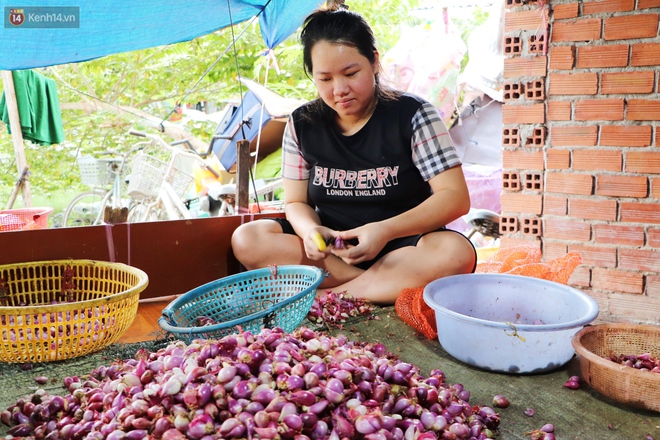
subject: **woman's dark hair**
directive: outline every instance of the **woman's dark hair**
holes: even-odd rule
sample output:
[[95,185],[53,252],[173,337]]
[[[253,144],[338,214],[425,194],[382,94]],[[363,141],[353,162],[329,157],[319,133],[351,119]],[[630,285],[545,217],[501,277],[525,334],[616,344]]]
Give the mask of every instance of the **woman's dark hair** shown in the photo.
[[371,28],[361,15],[342,8],[336,9],[323,9],[315,11],[307,17],[304,23],[300,38],[303,48],[303,57],[304,69],[308,76],[312,76],[312,59],[311,55],[312,49],[316,44],[323,41],[353,47],[373,64],[375,60],[376,41]]
[[[325,41],[334,44],[339,44],[352,47],[369,60],[372,65],[375,61],[376,41],[372,29],[361,15],[341,7],[328,8],[316,10],[305,19],[300,37],[303,48],[303,61],[305,73],[311,78],[313,74],[313,70],[311,53],[313,48],[317,43]],[[377,72],[376,77],[376,93],[379,99],[391,99],[397,96],[396,92],[382,85]],[[315,111],[320,111],[325,120],[334,117],[334,111],[319,98],[315,102]]]

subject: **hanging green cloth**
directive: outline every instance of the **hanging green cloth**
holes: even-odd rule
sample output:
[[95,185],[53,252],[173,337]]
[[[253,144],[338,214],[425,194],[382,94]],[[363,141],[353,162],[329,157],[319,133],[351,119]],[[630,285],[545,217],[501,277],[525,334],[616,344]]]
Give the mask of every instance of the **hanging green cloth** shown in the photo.
[[[64,138],[58,95],[55,81],[33,70],[16,70],[12,73],[23,138],[44,146],[61,143]],[[5,94],[3,93],[0,103],[0,119],[7,124],[8,132],[11,133],[8,110],[6,104]]]

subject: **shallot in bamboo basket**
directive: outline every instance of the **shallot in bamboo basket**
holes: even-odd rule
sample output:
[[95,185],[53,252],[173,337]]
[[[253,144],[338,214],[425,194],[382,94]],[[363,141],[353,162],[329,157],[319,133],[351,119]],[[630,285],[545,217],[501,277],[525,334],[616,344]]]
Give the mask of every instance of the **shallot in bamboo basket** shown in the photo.
[[642,370],[620,364],[609,359],[609,355],[638,355],[649,352],[654,358],[660,357],[660,326],[627,324],[601,324],[583,328],[572,338],[572,343],[580,363],[581,377],[597,392],[618,402],[635,407],[660,412],[660,373]]

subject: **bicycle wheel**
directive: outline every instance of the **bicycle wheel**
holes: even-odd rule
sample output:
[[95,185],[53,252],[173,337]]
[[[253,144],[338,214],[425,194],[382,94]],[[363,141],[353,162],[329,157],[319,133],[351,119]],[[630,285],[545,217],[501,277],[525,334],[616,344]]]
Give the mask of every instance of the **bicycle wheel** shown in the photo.
[[86,226],[100,224],[103,218],[103,213],[105,202],[108,197],[110,192],[99,188],[78,194],[69,204],[65,210],[62,222],[62,227],[67,227]]
[[159,220],[159,210],[154,202],[146,203],[148,202],[140,202],[133,205],[129,210],[127,222],[131,223],[146,222],[155,221]]

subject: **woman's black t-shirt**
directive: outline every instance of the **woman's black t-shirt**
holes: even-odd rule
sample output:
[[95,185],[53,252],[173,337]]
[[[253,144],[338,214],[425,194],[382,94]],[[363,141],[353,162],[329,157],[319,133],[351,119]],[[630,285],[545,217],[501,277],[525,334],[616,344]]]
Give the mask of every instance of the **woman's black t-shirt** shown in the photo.
[[[309,109],[304,106],[294,111],[290,119],[294,133],[289,129],[285,135],[283,162],[283,174],[285,178],[309,178],[308,196],[319,214],[322,224],[335,230],[346,230],[395,216],[417,206],[432,194],[431,188],[422,172],[433,174],[460,163],[444,125],[438,130],[438,120],[427,121],[429,104],[413,95],[403,94],[398,99],[379,102],[371,118],[358,132],[350,136],[342,135],[333,124],[312,123],[302,114]],[[422,149],[429,150],[429,142],[439,144],[425,153],[416,152],[415,140],[431,136],[439,139],[424,139]],[[435,124],[431,133],[418,134],[414,138],[413,131],[425,131],[417,126]],[[291,163],[291,154],[300,156],[304,169]],[[431,119],[438,118],[437,111],[431,111]],[[421,157],[439,155],[443,157]],[[420,111],[425,103],[425,111]],[[434,168],[433,173],[427,168]]]

